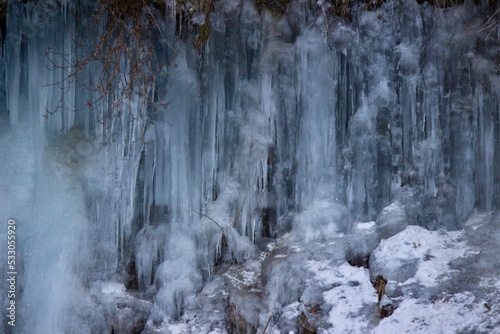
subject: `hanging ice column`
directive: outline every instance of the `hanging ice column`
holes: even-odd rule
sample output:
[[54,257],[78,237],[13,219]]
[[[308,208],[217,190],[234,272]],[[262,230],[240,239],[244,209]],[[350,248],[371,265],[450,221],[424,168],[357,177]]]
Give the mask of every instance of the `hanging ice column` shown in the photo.
[[[148,136],[152,141],[145,146],[144,159],[144,179],[149,180],[145,185],[145,198],[150,201],[145,205],[146,211],[153,210],[153,214],[144,217],[146,225],[136,239],[136,258],[140,288],[150,288],[154,272],[154,285],[157,290],[155,308],[152,318],[161,319],[165,315],[175,318],[179,317],[186,298],[197,290],[201,283],[201,274],[198,268],[198,252],[196,243],[199,231],[200,217],[193,210],[200,212],[202,185],[201,146],[204,133],[199,130],[201,126],[200,121],[199,102],[200,94],[198,80],[195,73],[187,67],[184,51],[180,50],[174,60],[176,66],[169,69],[170,75],[177,79],[164,99],[171,100],[168,108],[155,123]],[[165,231],[164,233],[151,236],[158,245],[157,251],[151,254],[147,247],[149,230]],[[157,252],[161,257],[157,260],[150,258]],[[160,265],[156,268],[151,267],[159,260]],[[154,222],[148,219],[156,215]]]
[[297,149],[295,154],[297,165],[295,184],[295,198],[300,213],[294,221],[294,232],[308,240],[335,236],[336,232],[345,232],[349,229],[347,216],[348,210],[344,203],[343,181],[338,172],[342,157],[339,153],[337,130],[337,115],[341,115],[345,110],[339,111],[338,88],[340,77],[338,53],[328,47],[322,33],[315,26],[303,32],[295,43],[295,48],[297,72],[296,111],[300,118],[297,141]]
[[297,149],[297,156],[298,164],[297,168],[296,193],[297,201],[301,210],[312,207],[316,203],[324,200],[328,202],[337,201],[343,192],[338,188],[337,177],[337,154],[336,115],[337,97],[335,93],[337,88],[338,64],[335,51],[329,49],[319,31],[315,29],[310,29],[300,36],[296,43],[297,63],[297,110],[300,114],[299,142]]

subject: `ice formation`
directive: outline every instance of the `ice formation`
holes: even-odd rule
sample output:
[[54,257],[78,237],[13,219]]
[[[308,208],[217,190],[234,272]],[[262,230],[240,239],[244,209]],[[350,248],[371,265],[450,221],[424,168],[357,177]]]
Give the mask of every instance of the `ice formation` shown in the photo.
[[[143,116],[144,95],[127,96],[111,116],[102,118],[113,105],[108,99],[76,111],[72,107],[89,98],[80,86],[61,87],[65,62],[77,57],[75,40],[87,37],[80,18],[92,15],[92,2],[56,0],[22,1],[9,1],[1,63],[0,153],[4,160],[0,174],[2,223],[13,217],[18,223],[19,246],[18,327],[10,328],[2,317],[0,333],[217,333],[294,332],[311,325],[320,333],[450,333],[455,331],[485,333],[500,328],[498,297],[491,292],[498,288],[498,213],[500,183],[499,38],[498,11],[489,9],[486,1],[470,2],[444,9],[417,1],[389,0],[370,12],[359,2],[354,2],[351,23],[332,14],[335,1],[291,0],[283,16],[255,6],[253,1],[219,0],[208,15],[190,2],[166,1],[165,12],[153,7],[142,15],[156,15],[161,34],[151,49],[170,63],[166,72],[159,72],[151,93],[166,107]],[[379,322],[374,315],[378,298],[369,280],[380,274],[388,276],[387,292],[397,307],[393,315]],[[451,284],[449,280],[465,278],[466,267],[482,273],[482,280],[473,280],[478,287]],[[211,24],[208,39],[199,50],[192,47],[195,34],[203,24]],[[6,232],[2,224],[0,245],[3,269]],[[96,64],[81,74],[87,81],[100,69]],[[438,314],[453,314],[440,332]],[[456,323],[465,308],[471,313],[467,321]],[[7,271],[1,270],[2,292]]]

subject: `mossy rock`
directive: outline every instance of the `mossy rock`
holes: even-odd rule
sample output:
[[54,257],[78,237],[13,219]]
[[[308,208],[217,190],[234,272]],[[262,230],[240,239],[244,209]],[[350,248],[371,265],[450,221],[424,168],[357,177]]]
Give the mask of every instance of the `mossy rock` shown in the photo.
[[381,7],[387,0],[366,0],[365,7],[368,11],[376,10],[377,9]]
[[464,0],[418,0],[416,1],[420,4],[427,1],[430,5],[440,8],[448,8],[454,5],[460,5],[464,3]]
[[7,3],[1,2],[0,5],[0,20],[2,20],[6,19],[7,13]]
[[166,9],[164,0],[104,0],[103,3],[114,13],[122,17],[133,17],[139,15],[145,5],[151,5],[162,11]]
[[206,22],[199,27],[199,31],[196,39],[193,40],[193,47],[197,48],[201,48],[205,45],[209,38],[210,33],[210,29],[209,24]]
[[257,9],[261,10],[265,8],[266,8],[272,13],[275,15],[281,15],[285,13],[287,8],[287,5],[292,1],[290,0],[256,0],[255,4],[256,4]]

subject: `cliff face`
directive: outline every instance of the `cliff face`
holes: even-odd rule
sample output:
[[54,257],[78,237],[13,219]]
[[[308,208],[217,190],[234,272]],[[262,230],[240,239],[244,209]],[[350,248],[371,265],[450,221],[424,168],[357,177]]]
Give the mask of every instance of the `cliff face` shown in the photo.
[[[389,238],[411,224],[433,229],[459,230],[475,208],[489,212],[500,205],[499,17],[488,2],[477,4],[471,1],[445,9],[414,1],[393,1],[365,4],[349,3],[349,22],[336,16],[342,8],[338,2],[284,1],[258,1],[223,0],[212,2],[167,1],[136,13],[134,18],[90,18],[95,9],[92,3],[76,4],[64,1],[10,2],[2,63],[5,79],[6,108],[1,119],[8,132],[1,140],[22,152],[28,180],[23,187],[34,190],[6,200],[16,211],[20,198],[38,209],[20,214],[32,239],[25,245],[24,310],[22,317],[26,331],[67,330],[63,310],[80,310],[72,298],[82,295],[95,303],[84,291],[97,282],[112,280],[126,283],[143,297],[154,301],[149,324],[150,331],[164,319],[180,319],[190,306],[191,297],[203,289],[218,288],[211,275],[222,267],[245,262],[256,258],[271,239],[288,240],[265,262],[255,260],[264,272],[258,272],[257,291],[271,291],[270,279],[280,277],[279,271],[301,276],[300,262],[318,252],[342,261],[345,247],[322,250],[310,244],[334,239],[343,245],[349,233],[359,239],[346,246],[348,256],[367,258],[382,238]],[[114,53],[112,62],[97,55],[68,82],[67,75],[108,30],[110,19],[126,31],[139,21],[150,25],[129,36],[131,48]],[[235,283],[231,300],[218,299],[235,307],[253,301],[271,313],[277,307],[268,300],[241,292]],[[227,322],[263,329],[267,320],[260,319],[258,311],[241,314],[229,307]],[[272,295],[272,302],[285,307],[302,295],[306,282],[298,278],[283,295]],[[72,291],[45,312],[39,303],[52,300],[50,284],[39,282],[42,276]],[[144,38],[147,51],[155,57],[138,56],[153,62],[133,63],[127,54],[139,51],[130,36]],[[307,248],[307,255],[283,265],[278,254],[293,246]],[[147,74],[139,91],[125,88],[136,71]],[[372,237],[354,229],[356,223],[377,220]],[[94,329],[112,326],[93,314]],[[97,93],[87,88],[96,82],[108,84]],[[61,230],[61,215],[72,221]],[[85,323],[85,316],[76,311],[76,322]],[[51,257],[55,254],[69,254],[59,262]],[[53,271],[59,264],[66,275]],[[106,64],[123,70],[114,73]],[[58,316],[47,322],[48,313]],[[250,279],[243,290],[254,285]],[[63,206],[65,213],[54,214]]]

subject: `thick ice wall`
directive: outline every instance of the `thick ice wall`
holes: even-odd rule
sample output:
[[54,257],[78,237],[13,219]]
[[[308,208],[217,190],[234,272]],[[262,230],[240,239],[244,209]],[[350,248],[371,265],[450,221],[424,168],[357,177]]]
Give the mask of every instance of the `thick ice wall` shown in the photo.
[[[7,84],[7,103],[13,128],[20,120],[25,119],[35,124],[42,123],[52,132],[57,135],[68,131],[74,123],[74,113],[66,111],[74,106],[75,92],[75,85],[69,85],[62,81],[68,71],[67,64],[72,61],[73,42],[70,34],[64,33],[74,29],[74,17],[70,13],[73,7],[47,1],[41,1],[37,3],[29,2],[25,4],[17,2],[9,3],[8,12],[7,34],[6,38],[5,67]],[[29,109],[23,108],[22,99],[29,99]]]
[[[90,280],[118,280],[127,263],[134,260],[141,292],[157,294],[154,319],[180,316],[186,299],[200,289],[204,278],[213,272],[216,262],[240,262],[253,253],[258,240],[292,231],[309,241],[328,238],[350,229],[351,213],[357,220],[373,219],[397,197],[408,212],[410,203],[421,207],[405,214],[414,222],[431,227],[458,228],[476,205],[489,210],[498,205],[497,191],[500,177],[498,96],[495,89],[494,38],[475,34],[482,23],[473,4],[444,11],[411,1],[390,1],[376,12],[360,12],[351,23],[322,17],[325,12],[302,1],[293,2],[285,15],[278,18],[265,11],[258,13],[251,2],[226,1],[209,16],[213,25],[208,43],[200,50],[192,50],[188,31],[181,33],[188,41],[166,44],[161,40],[155,47],[173,64],[168,70],[170,76],[158,79],[156,89],[168,91],[161,99],[171,105],[155,114],[147,125],[138,116],[139,96],[125,101],[120,117],[109,117],[97,122],[110,106],[105,103],[75,114],[67,108],[47,115],[62,99],[64,107],[87,99],[86,92],[63,92],[53,84],[62,72],[46,70],[47,59],[42,53],[51,45],[65,51],[70,45],[67,34],[61,39],[48,28],[34,38],[13,33],[24,31],[22,5],[12,2],[6,48],[8,101],[12,125],[31,129],[36,165],[41,165],[41,149],[75,125],[99,147],[89,169],[77,178],[67,166],[60,166],[66,181],[83,180],[83,186],[72,194],[85,198],[84,210],[73,196],[59,205],[75,208],[85,219],[82,226],[93,225],[88,234],[97,264],[89,270]],[[87,259],[84,253],[62,264],[67,267]],[[36,282],[29,278],[27,297],[36,294]],[[41,269],[32,261],[26,271],[34,273]],[[31,14],[41,10],[31,2],[26,5]],[[52,249],[40,242],[41,255]],[[82,75],[88,79],[97,66]],[[23,100],[31,101],[25,109],[20,105]],[[84,248],[88,240],[74,243]],[[67,28],[75,26],[67,16]],[[75,278],[70,271],[65,282]],[[43,212],[49,220],[54,213]],[[56,232],[45,236],[57,238]]]
[[[498,96],[488,89],[495,81],[493,68],[487,65],[487,48],[476,46],[485,36],[477,37],[482,25],[477,6],[470,4],[451,10],[437,10],[430,6],[420,6],[414,2],[395,1],[384,5],[381,10],[360,15],[352,26],[357,26],[359,32],[349,45],[341,38],[350,30],[331,19],[328,41],[335,48],[341,48],[348,64],[355,78],[349,89],[344,86],[340,91],[355,92],[348,97],[353,101],[354,109],[340,108],[338,119],[350,125],[347,131],[337,126],[337,131],[342,132],[348,140],[338,140],[337,144],[345,157],[344,172],[347,203],[356,215],[367,215],[369,219],[393,199],[401,185],[411,185],[421,192],[420,200],[428,206],[418,221],[433,228],[437,226],[458,227],[468,216],[475,205],[492,208],[496,202],[491,196],[492,187],[495,183],[491,163],[494,159],[496,145],[489,141],[494,131],[489,120],[498,119]],[[486,177],[490,181],[488,187],[484,182]],[[484,104],[489,106],[485,113]],[[337,97],[342,102],[342,94]]]
[[[134,213],[135,185],[138,165],[143,142],[139,141],[142,129],[140,123],[130,121],[138,118],[133,105],[136,101],[125,101],[124,108],[132,104],[131,113],[124,112],[124,117],[106,120],[107,124],[95,122],[106,106],[100,106],[75,122],[76,88],[64,82],[65,64],[72,62],[74,19],[68,12],[75,11],[71,4],[56,4],[54,8],[45,6],[50,2],[9,2],[9,18],[5,64],[8,107],[14,136],[24,137],[31,143],[21,150],[26,157],[33,155],[33,169],[30,176],[34,179],[33,195],[26,205],[30,210],[26,216],[20,215],[26,225],[26,237],[20,247],[25,264],[21,300],[25,307],[20,314],[23,330],[34,332],[75,331],[66,327],[69,313],[76,315],[69,323],[83,326],[78,330],[101,331],[99,316],[91,314],[92,302],[84,292],[84,286],[93,279],[115,279],[117,268],[129,251],[128,246],[133,229],[131,224]],[[83,319],[86,315],[91,320],[88,329]],[[84,130],[83,134],[77,130],[69,130],[75,125]],[[102,143],[108,143],[108,148],[102,149]],[[79,299],[81,304],[74,304]]]

